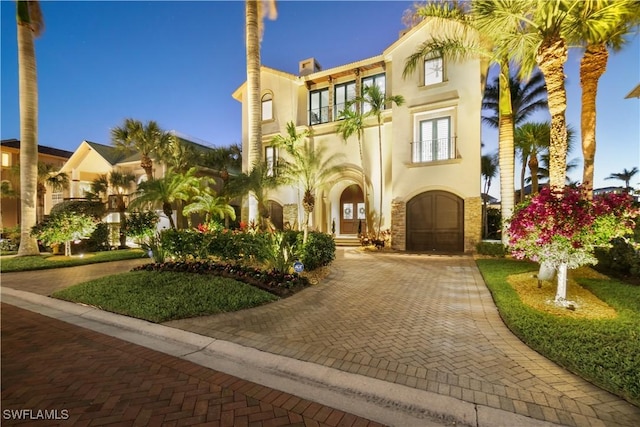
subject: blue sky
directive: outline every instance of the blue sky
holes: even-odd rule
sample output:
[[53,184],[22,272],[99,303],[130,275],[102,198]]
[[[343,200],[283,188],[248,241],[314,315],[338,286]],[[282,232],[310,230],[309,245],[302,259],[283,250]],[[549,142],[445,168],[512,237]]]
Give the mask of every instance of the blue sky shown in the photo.
[[[39,91],[39,144],[73,151],[84,139],[109,145],[109,129],[121,124],[126,117],[157,121],[165,130],[175,130],[214,145],[227,145],[241,142],[241,106],[230,94],[245,81],[244,6],[243,1],[156,1],[144,2],[42,1],[46,29],[36,43]],[[396,40],[404,26],[401,21],[403,12],[414,2],[394,1],[288,1],[279,0],[277,21],[266,21],[262,49],[263,65],[297,74],[299,60],[315,57],[325,69],[379,54]],[[618,181],[604,180],[610,173],[640,165],[640,99],[623,99],[640,80],[640,41],[637,35],[624,51],[612,55],[598,94],[598,149],[596,159],[596,186],[619,185]],[[1,138],[19,138],[18,91],[15,10],[14,1],[1,0]],[[580,121],[579,55],[577,51],[571,53],[566,66],[568,98],[567,122],[579,130]],[[497,149],[497,132],[485,130],[482,138],[487,152]],[[579,180],[582,171],[579,144],[569,158],[580,158],[580,166],[572,177]],[[491,194],[498,195],[498,183],[494,181]],[[543,114],[537,120],[547,120]]]

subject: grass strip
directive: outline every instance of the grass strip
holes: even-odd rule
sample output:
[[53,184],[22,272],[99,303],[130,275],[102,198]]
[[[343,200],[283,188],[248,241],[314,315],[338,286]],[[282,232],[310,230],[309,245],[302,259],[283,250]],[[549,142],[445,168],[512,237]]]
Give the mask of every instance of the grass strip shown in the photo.
[[549,359],[598,386],[640,406],[640,287],[609,279],[577,279],[578,283],[593,293],[599,298],[616,309],[618,316],[613,319],[578,319],[541,312],[523,303],[514,289],[507,281],[508,276],[537,270],[537,264],[509,259],[477,259],[477,264],[505,323],[523,342]]
[[273,295],[249,285],[230,279],[215,276],[186,273],[136,271],[101,278],[64,289],[53,294],[54,298],[90,305],[108,311],[157,323],[173,320],[240,310],[264,304],[279,299]]
[[65,256],[61,255],[44,254],[31,256],[17,257],[13,256],[7,257],[0,257],[0,272],[9,272],[37,270],[76,266],[97,263],[140,258],[146,258],[147,254],[143,251],[139,249],[127,249],[125,250],[119,250],[99,252],[82,255]]

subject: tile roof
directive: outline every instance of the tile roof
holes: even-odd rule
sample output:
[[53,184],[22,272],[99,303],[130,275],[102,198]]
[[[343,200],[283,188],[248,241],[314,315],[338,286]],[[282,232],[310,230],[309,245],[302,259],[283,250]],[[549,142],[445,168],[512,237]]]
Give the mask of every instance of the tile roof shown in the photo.
[[[38,154],[44,154],[68,159],[72,156],[73,152],[52,147],[38,145]],[[20,149],[20,141],[16,139],[6,139],[1,141],[0,140],[0,145],[12,148]]]

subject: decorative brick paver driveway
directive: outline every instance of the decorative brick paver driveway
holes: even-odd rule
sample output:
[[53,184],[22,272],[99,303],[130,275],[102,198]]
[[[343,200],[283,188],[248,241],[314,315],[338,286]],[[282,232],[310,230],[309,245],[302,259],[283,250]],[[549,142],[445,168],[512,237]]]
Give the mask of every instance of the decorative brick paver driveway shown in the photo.
[[555,423],[572,426],[637,426],[640,421],[640,409],[569,373],[527,347],[504,326],[490,295],[471,257],[431,256],[363,253],[353,249],[340,249],[329,279],[288,299],[246,311],[170,322],[166,325],[274,353],[449,396],[471,402]]
[[185,426],[189,425],[266,427],[273,426],[360,426],[377,427],[381,425],[329,407],[197,365],[187,361],[6,304],[2,304],[2,425],[66,426]]

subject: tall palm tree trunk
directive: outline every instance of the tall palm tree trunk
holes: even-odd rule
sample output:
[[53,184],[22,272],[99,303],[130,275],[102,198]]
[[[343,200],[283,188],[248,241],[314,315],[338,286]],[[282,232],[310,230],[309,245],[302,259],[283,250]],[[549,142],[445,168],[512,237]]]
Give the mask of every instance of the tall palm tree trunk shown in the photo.
[[[18,256],[38,255],[39,251],[37,240],[31,236],[31,228],[36,225],[37,201],[37,178],[38,98],[34,35],[29,23],[21,22],[18,17],[17,34],[19,73],[20,130],[20,161],[21,239],[18,251]],[[24,2],[17,2],[17,8],[26,7]]]
[[568,146],[566,120],[565,114],[567,105],[566,91],[564,81],[564,64],[567,58],[567,49],[565,41],[560,36],[543,41],[536,55],[536,61],[545,78],[548,94],[548,104],[551,117],[551,122],[549,156],[549,184],[552,189],[561,189],[565,187],[566,173],[566,160]]
[[245,12],[246,24],[246,50],[247,72],[247,91],[248,115],[248,137],[249,149],[248,168],[261,159],[261,147],[262,143],[261,120],[260,85],[260,67],[261,63],[260,52],[260,44],[259,21],[260,17],[258,11],[258,0],[246,0],[246,8]]
[[603,75],[606,70],[608,58],[608,51],[605,44],[598,44],[588,46],[581,60],[580,67],[580,79],[582,91],[581,131],[582,143],[582,149],[584,161],[582,184],[588,198],[592,198],[593,194],[594,168],[594,164],[596,149],[596,98],[599,79]]
[[510,73],[508,61],[502,61],[500,65],[499,78],[499,158],[502,225],[501,239],[503,244],[507,245],[509,241],[508,230],[508,222],[513,212],[515,194],[514,196],[515,151],[514,138],[515,126],[511,101],[510,80],[509,82]]
[[539,190],[538,173],[539,169],[539,165],[537,157],[537,152],[533,151],[530,156],[528,164],[530,170],[531,176],[531,195],[537,194]]

